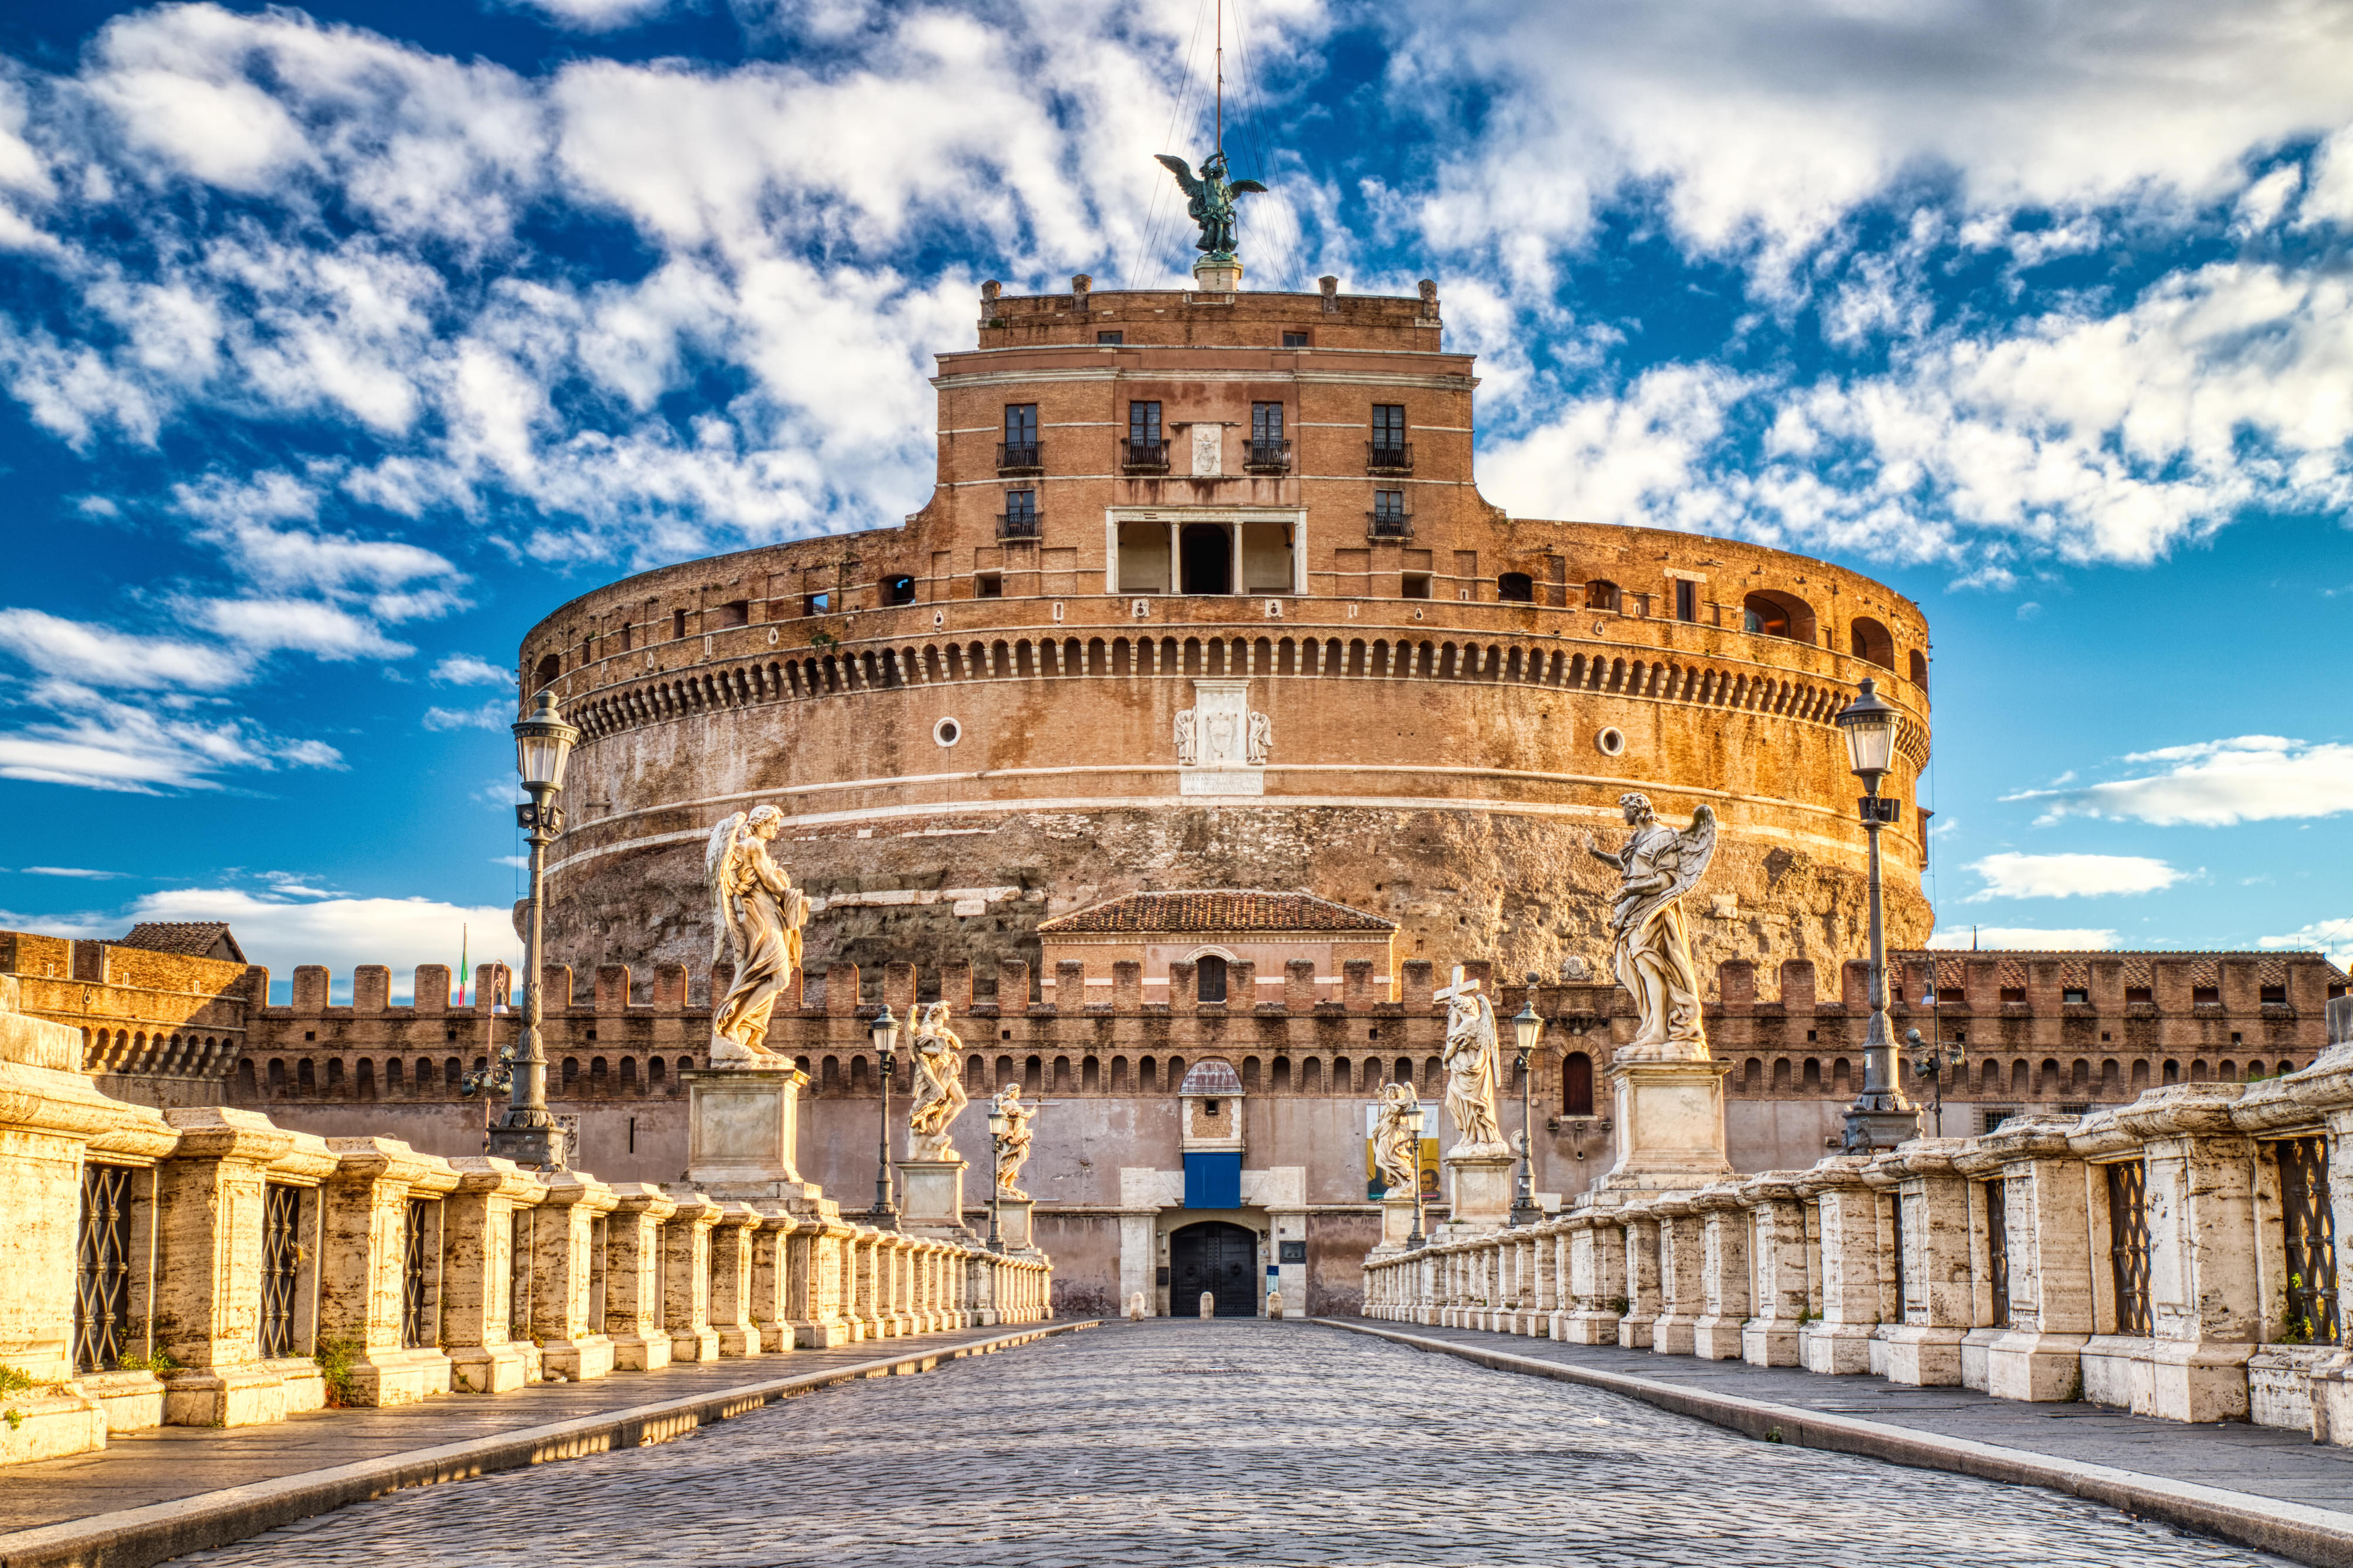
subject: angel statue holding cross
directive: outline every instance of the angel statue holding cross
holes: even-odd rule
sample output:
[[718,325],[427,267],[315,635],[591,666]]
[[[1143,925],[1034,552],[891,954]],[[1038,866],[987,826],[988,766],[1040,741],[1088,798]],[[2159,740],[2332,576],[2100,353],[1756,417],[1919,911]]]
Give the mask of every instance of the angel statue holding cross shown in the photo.
[[1448,1019],[1441,1062],[1448,1076],[1443,1102],[1459,1137],[1447,1154],[1449,1161],[1470,1157],[1508,1156],[1512,1151],[1500,1130],[1495,1105],[1498,1068],[1499,1043],[1493,1011],[1477,979],[1467,979],[1461,966],[1453,968],[1451,985],[1433,994],[1433,1000],[1448,1004]]
[[1702,1013],[1699,981],[1679,902],[1704,872],[1715,847],[1717,820],[1708,805],[1698,806],[1689,829],[1680,831],[1658,820],[1646,795],[1630,792],[1619,801],[1626,822],[1635,831],[1616,855],[1587,845],[1589,853],[1620,872],[1620,889],[1613,906],[1614,966],[1618,981],[1633,996],[1641,1024],[1635,1038],[1615,1053],[1619,1061],[1705,1061],[1710,1058]]

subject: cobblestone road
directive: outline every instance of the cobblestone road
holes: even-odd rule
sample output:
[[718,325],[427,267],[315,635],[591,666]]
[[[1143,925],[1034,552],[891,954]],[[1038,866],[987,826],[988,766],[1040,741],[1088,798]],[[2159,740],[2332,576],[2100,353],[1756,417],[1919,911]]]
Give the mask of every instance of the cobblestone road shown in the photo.
[[526,1561],[548,1568],[615,1565],[923,1564],[926,1568],[1095,1568],[1105,1564],[1466,1565],[1751,1568],[2052,1568],[2279,1563],[2280,1560],[2167,1531],[2053,1494],[1749,1440],[1606,1394],[1504,1373],[1314,1326],[1229,1320],[1112,1326],[929,1373],[824,1389],[665,1445],[397,1494],[180,1561],[210,1564],[395,1564],[406,1568]]

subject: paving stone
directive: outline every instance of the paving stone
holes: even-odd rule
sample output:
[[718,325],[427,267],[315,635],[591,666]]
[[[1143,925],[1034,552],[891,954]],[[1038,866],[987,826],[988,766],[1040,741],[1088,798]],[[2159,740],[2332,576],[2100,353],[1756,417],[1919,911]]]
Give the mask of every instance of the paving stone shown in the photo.
[[1413,1563],[1541,1568],[2079,1568],[2277,1563],[2280,1560],[2142,1523],[2069,1497],[1747,1439],[1611,1394],[1497,1371],[1327,1329],[1253,1320],[1165,1320],[1103,1329],[943,1367],[923,1378],[859,1381],[796,1398],[668,1444],[395,1494],[182,1563],[436,1568],[527,1559],[539,1568],[651,1563],[691,1568],[888,1564],[1098,1568],[1108,1563],[1362,1568]]

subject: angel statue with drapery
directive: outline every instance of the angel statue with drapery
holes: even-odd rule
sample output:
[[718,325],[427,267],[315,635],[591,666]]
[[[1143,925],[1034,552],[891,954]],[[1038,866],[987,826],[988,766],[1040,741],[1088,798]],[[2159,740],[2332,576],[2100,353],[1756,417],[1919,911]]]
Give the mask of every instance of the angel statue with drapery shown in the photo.
[[778,807],[765,805],[728,816],[712,830],[706,848],[706,880],[714,910],[714,964],[732,952],[735,967],[732,985],[713,1012],[708,1060],[714,1066],[773,1066],[789,1060],[764,1046],[773,1011],[800,965],[808,901],[770,857],[768,847],[785,820]]
[[1446,1079],[1443,1106],[1459,1136],[1448,1153],[1449,1159],[1508,1155],[1511,1149],[1500,1130],[1495,1104],[1500,1045],[1493,1006],[1475,981],[1465,983],[1458,967],[1452,985],[1439,994],[1449,1005],[1442,1058]]
[[944,1001],[922,1005],[914,1010],[913,1037],[913,1057],[917,1072],[914,1100],[909,1115],[909,1160],[927,1162],[949,1162],[958,1158],[948,1133],[951,1125],[970,1101],[961,1081],[963,1041],[951,1026],[952,1011]]
[[1710,1058],[1702,1012],[1699,977],[1692,958],[1680,901],[1705,871],[1715,850],[1718,823],[1710,806],[1698,806],[1689,829],[1680,831],[1658,820],[1646,795],[1630,792],[1620,798],[1624,819],[1635,832],[1620,852],[1613,854],[1588,845],[1588,852],[1620,872],[1620,887],[1611,919],[1616,978],[1633,997],[1641,1023],[1635,1038],[1615,1053],[1619,1061],[1703,1061]]
[[1229,181],[1227,162],[1220,150],[1204,163],[1198,178],[1185,159],[1165,153],[1155,159],[1173,174],[1187,199],[1187,214],[1200,229],[1197,248],[1214,259],[1231,260],[1237,247],[1236,222],[1238,195],[1265,193],[1267,187],[1254,180]]

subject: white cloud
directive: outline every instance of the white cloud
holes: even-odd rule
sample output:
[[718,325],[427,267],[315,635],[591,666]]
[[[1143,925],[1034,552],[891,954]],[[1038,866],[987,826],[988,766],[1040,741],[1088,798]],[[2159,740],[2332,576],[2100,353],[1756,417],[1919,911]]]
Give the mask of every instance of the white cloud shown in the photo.
[[2117,944],[2117,931],[2107,929],[2072,928],[2055,929],[1984,926],[1940,931],[1930,939],[1929,947],[1940,950],[1969,950],[1973,945],[1990,950],[2093,951],[2115,948]]
[[22,874],[60,878],[103,880],[127,878],[130,873],[83,868],[40,866],[28,866],[21,868]]
[[337,663],[359,658],[398,658],[416,651],[411,646],[388,639],[371,621],[330,604],[306,598],[213,600],[190,605],[192,613],[215,630],[256,651],[295,650]]
[[508,0],[515,8],[535,12],[554,25],[586,33],[598,33],[636,25],[668,11],[672,0]]
[[500,731],[506,731],[514,721],[514,703],[509,699],[494,699],[475,710],[453,710],[438,707],[428,708],[421,721],[424,730],[438,731],[471,728]]
[[33,699],[56,716],[0,734],[0,777],[128,793],[220,788],[218,775],[232,770],[268,772],[286,767],[339,768],[341,752],[323,742],[274,738],[250,721],[235,720],[210,721],[114,700],[92,689],[60,680],[37,683]]
[[0,609],[0,647],[41,673],[84,686],[117,689],[217,690],[242,683],[250,673],[250,659],[236,650],[168,637],[142,637],[96,624],[69,621],[35,609]]
[[517,678],[512,670],[468,654],[450,654],[439,660],[429,674],[435,682],[454,685],[486,685],[513,688]]
[[2257,946],[2268,950],[2318,951],[2341,968],[2353,964],[2353,919],[2337,918],[2314,921],[2285,934],[2259,938]]
[[1988,886],[1965,901],[1980,902],[2000,898],[2059,898],[2146,893],[2168,889],[2189,875],[2158,859],[2140,857],[2073,853],[2036,855],[2005,852],[1983,858],[1968,866],[1984,879]]
[[2250,735],[2126,755],[2126,763],[2171,763],[2158,773],[2072,788],[2026,791],[2004,798],[2046,802],[2040,822],[2046,824],[2076,816],[2137,820],[2157,825],[2227,826],[2237,822],[2331,816],[2353,808],[2353,746],[2336,742],[2316,744],[2275,736]]
[[47,915],[12,913],[5,917],[13,926],[71,935],[118,937],[136,921],[227,921],[250,960],[269,968],[275,980],[287,980],[299,964],[325,964],[337,981],[347,982],[353,968],[363,963],[390,965],[396,999],[406,1000],[417,963],[459,964],[462,928],[473,961],[521,963],[508,907],[464,906],[422,898],[291,897],[233,888],[169,889],[142,896],[120,912]]

